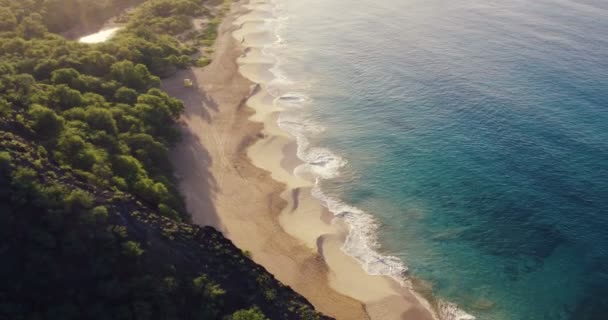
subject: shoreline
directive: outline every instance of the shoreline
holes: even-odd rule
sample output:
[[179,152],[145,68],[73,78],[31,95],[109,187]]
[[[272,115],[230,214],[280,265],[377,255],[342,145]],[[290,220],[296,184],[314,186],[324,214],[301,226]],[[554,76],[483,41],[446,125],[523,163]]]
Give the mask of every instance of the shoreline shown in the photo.
[[[263,266],[278,279],[304,296],[321,312],[339,319],[435,319],[429,303],[411,290],[388,276],[369,275],[355,259],[345,254],[341,249],[348,234],[348,228],[342,220],[337,218],[310,193],[314,185],[311,181],[293,175],[293,169],[304,163],[296,156],[297,141],[278,126],[277,119],[280,109],[275,109],[271,97],[266,95],[264,82],[268,79],[272,63],[266,61],[257,48],[265,39],[256,28],[254,18],[249,29],[243,22],[239,28],[233,23],[249,13],[264,17],[263,11],[255,13],[255,6],[265,6],[265,1],[252,1],[252,7],[237,2],[221,24],[212,63],[204,68],[191,68],[163,81],[163,90],[185,102],[185,111],[181,119],[183,139],[171,154],[176,173],[180,178],[180,188],[194,223],[212,226],[221,231],[240,248],[251,253],[254,260]],[[183,78],[192,78],[195,88],[183,88]]]

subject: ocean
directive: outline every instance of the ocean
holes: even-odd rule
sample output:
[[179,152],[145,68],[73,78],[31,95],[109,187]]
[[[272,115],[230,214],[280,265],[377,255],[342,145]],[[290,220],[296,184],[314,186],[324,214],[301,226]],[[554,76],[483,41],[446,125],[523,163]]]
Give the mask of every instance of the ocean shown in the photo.
[[[348,221],[352,229],[343,250],[358,259],[368,272],[415,279],[418,285],[432,290],[433,295],[480,319],[565,320],[608,319],[608,2],[599,0],[358,0],[274,0],[268,22],[275,30],[278,40],[263,50],[280,62],[272,69],[284,111],[278,123],[299,139],[299,154],[318,183],[313,193],[335,213]],[[446,312],[444,318],[464,317],[464,313]]]

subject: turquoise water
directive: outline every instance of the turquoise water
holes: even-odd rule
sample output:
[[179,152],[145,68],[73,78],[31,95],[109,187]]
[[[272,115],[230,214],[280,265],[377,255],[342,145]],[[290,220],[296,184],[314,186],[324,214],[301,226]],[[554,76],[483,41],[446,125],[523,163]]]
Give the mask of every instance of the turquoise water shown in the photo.
[[479,319],[608,319],[608,2],[596,0],[498,0],[308,0],[277,0],[281,40],[276,49],[282,71],[294,91],[311,97],[306,106],[290,113],[325,130],[308,137],[313,146],[325,148],[345,161],[337,176],[321,181],[323,193],[373,216],[378,224],[377,234],[380,253],[397,257],[409,268],[410,274],[429,283],[438,297],[452,302]]

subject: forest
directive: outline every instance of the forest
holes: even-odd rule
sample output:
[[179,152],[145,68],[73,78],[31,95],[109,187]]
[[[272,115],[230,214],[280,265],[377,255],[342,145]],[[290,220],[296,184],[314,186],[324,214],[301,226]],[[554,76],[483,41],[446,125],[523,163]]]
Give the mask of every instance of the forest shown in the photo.
[[[0,319],[313,319],[322,318],[305,299],[280,283],[215,230],[191,225],[182,199],[177,189],[169,157],[170,148],[181,138],[175,124],[183,108],[182,103],[159,89],[161,79],[197,63],[196,54],[198,45],[211,43],[216,34],[215,29],[206,29],[195,43],[180,41],[192,28],[191,17],[211,14],[203,6],[204,0],[103,0],[0,0],[0,262]],[[137,5],[122,30],[110,41],[93,45],[79,43],[60,36],[62,31],[100,22],[114,15],[128,5]]]

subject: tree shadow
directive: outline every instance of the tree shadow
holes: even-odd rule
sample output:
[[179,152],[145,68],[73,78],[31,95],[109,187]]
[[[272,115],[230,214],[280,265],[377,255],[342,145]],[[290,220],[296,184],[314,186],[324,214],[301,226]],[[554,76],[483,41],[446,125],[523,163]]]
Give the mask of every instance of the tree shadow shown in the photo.
[[[172,96],[176,97],[183,101],[185,109],[183,115],[186,118],[199,117],[210,123],[211,117],[209,110],[218,111],[218,103],[200,88],[200,84],[194,70],[190,68],[191,69],[182,70],[178,71],[174,76],[162,80],[161,89],[167,92]],[[187,88],[184,84],[184,79],[188,79],[192,81],[192,86]]]
[[200,225],[207,225],[212,226],[221,231],[225,229],[217,212],[215,205],[216,196],[220,190],[216,180],[210,170],[213,160],[208,151],[202,144],[198,135],[189,128],[184,126],[180,126],[182,139],[172,152],[171,160],[173,164],[175,173],[179,183],[179,189],[182,195],[185,199],[187,210],[191,217],[193,223]]
[[[186,125],[182,122],[178,126],[181,136],[181,140],[173,149],[171,153],[171,160],[178,183],[180,192],[185,200],[187,210],[191,217],[193,223],[200,225],[207,225],[212,226],[221,231],[225,230],[215,206],[216,195],[220,191],[217,182],[210,169],[213,161],[209,152],[203,144],[195,128]],[[200,88],[194,70],[180,70],[176,75],[163,80],[161,88],[172,96],[182,100],[185,108],[182,118],[188,122],[200,118],[207,122],[212,122],[211,111],[218,111],[218,103]],[[184,79],[190,79],[193,83],[192,87],[184,87]]]

